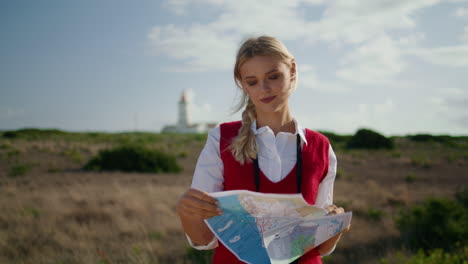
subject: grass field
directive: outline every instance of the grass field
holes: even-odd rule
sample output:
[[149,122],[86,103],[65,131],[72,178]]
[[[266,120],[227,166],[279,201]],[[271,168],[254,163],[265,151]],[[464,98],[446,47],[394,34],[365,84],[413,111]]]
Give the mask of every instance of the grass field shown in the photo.
[[[189,187],[196,160],[204,144],[206,135],[179,135],[140,133],[109,134],[103,133],[62,133],[51,131],[44,133],[0,137],[0,263],[46,263],[50,264],[69,263],[196,263],[193,259],[198,254],[189,248],[175,211],[175,204],[180,194]],[[448,142],[417,142],[405,137],[394,138],[396,147],[392,150],[347,150],[340,141],[333,145],[338,159],[338,172],[335,184],[335,203],[353,212],[352,230],[344,235],[334,254],[325,258],[324,263],[379,263],[380,259],[402,250],[398,232],[393,220],[401,208],[411,206],[429,197],[441,197],[452,198],[456,192],[467,186],[468,166],[468,138],[461,137]],[[100,150],[123,144],[140,144],[150,148],[159,149],[175,155],[183,169],[181,173],[167,174],[108,172],[89,172],[81,170],[85,163]]]

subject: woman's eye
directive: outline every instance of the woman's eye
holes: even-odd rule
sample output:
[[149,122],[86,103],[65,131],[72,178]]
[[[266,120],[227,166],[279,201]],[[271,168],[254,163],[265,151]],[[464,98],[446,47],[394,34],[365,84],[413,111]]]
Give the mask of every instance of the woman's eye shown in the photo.
[[255,85],[257,83],[255,82],[247,82],[248,85],[251,86]]
[[274,74],[276,75],[271,75],[269,78],[269,79],[274,80],[279,78],[279,74]]

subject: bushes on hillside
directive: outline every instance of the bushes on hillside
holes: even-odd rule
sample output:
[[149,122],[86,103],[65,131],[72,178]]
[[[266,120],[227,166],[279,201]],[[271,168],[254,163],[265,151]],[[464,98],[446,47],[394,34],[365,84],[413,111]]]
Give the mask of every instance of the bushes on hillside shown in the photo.
[[359,129],[356,134],[352,136],[347,145],[347,148],[354,149],[392,149],[394,146],[392,140],[376,132],[369,129]]
[[459,248],[454,252],[445,252],[441,249],[436,249],[431,251],[427,253],[420,249],[415,255],[409,257],[401,253],[397,253],[395,257],[393,262],[386,259],[381,259],[381,264],[397,263],[398,264],[466,264],[466,260],[468,259],[468,246],[464,246],[463,248]]
[[415,250],[422,249],[427,250],[439,248],[448,251],[453,250],[458,242],[465,246],[468,241],[468,210],[467,204],[468,196],[468,188],[456,195],[456,200],[438,199],[432,199],[426,200],[423,204],[401,212],[396,221],[397,226],[400,231],[403,242],[409,249]]
[[213,250],[198,250],[191,247],[187,248],[186,249],[186,258],[192,262],[190,263],[197,264],[201,264],[210,263],[212,259],[213,254]]
[[85,165],[83,169],[87,170],[108,171],[144,172],[151,172],[155,173],[164,172],[178,172],[182,170],[177,163],[176,158],[173,156],[158,150],[152,150],[139,146],[122,146],[113,149],[101,151]]
[[9,139],[19,138],[36,139],[40,139],[44,137],[44,136],[57,135],[62,135],[67,133],[65,132],[60,130],[54,129],[44,129],[28,128],[24,128],[26,129],[22,129],[11,131],[7,131],[3,132],[2,136],[5,138],[11,138]]
[[420,142],[437,142],[444,143],[448,142],[453,139],[451,136],[445,135],[440,135],[422,134],[418,134],[414,135],[409,135],[408,138],[409,138],[413,141]]
[[344,143],[348,142],[351,137],[350,135],[340,135],[332,132],[324,131],[319,131],[319,132],[327,137],[332,145],[334,145],[340,143]]

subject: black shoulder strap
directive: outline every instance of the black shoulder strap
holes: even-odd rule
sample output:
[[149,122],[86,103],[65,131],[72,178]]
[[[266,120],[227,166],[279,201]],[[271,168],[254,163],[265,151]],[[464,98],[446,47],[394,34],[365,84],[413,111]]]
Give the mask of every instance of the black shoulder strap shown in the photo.
[[258,155],[257,156],[253,161],[254,169],[254,183],[256,188],[256,192],[259,192],[260,184],[259,172]]
[[299,134],[297,134],[297,154],[296,173],[296,177],[297,191],[298,193],[302,193],[302,188],[301,190],[302,182],[302,157],[301,144],[301,140]]

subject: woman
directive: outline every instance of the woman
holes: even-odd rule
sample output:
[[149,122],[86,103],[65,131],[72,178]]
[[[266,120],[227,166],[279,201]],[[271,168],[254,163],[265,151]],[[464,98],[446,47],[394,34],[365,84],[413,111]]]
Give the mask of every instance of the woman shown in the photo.
[[[344,213],[343,208],[332,205],[333,187],[336,168],[336,157],[326,137],[316,132],[301,128],[290,112],[288,101],[297,84],[297,72],[294,58],[279,40],[268,36],[247,39],[239,49],[234,69],[235,82],[243,94],[239,109],[245,106],[241,121],[222,124],[209,132],[207,143],[200,155],[194,174],[192,185],[180,198],[177,205],[177,210],[191,246],[198,249],[209,249],[216,248],[213,260],[215,264],[242,263],[218,241],[203,220],[222,213],[217,204],[217,200],[208,194],[212,192],[243,189],[268,193],[302,193],[307,203],[328,209],[330,215]],[[301,257],[298,263],[321,263],[321,256],[330,254],[341,236],[341,232]]]

